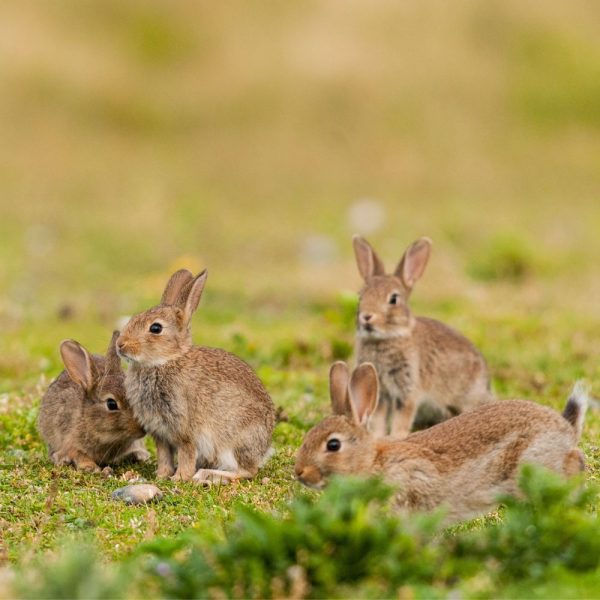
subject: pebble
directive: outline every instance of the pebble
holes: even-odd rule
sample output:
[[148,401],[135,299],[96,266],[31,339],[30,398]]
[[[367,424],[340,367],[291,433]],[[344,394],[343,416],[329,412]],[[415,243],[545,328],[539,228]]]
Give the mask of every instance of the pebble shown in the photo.
[[163,493],[157,486],[149,484],[138,484],[134,485],[129,485],[116,489],[112,494],[112,498],[120,500],[128,504],[144,504],[153,500],[159,500],[163,497]]

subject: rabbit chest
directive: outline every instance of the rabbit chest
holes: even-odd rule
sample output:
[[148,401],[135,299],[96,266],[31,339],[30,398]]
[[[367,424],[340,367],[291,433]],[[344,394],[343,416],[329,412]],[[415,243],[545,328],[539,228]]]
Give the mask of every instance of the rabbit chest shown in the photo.
[[402,402],[408,393],[418,382],[418,355],[408,345],[397,339],[391,340],[376,340],[360,343],[358,347],[357,363],[370,362],[375,366],[379,380],[380,392],[380,400],[389,402],[393,401]]
[[174,442],[178,441],[190,426],[187,405],[177,381],[177,374],[171,370],[166,370],[158,368],[144,369],[132,367],[128,370],[125,383],[127,395],[134,415],[146,432],[165,441]]

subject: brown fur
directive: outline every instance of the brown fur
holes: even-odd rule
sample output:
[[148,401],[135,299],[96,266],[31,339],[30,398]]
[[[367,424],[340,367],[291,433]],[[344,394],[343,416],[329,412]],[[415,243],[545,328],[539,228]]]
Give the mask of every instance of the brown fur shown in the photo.
[[[144,431],[134,417],[126,398],[124,384],[124,374],[114,347],[118,332],[114,332],[106,357],[90,354],[76,342],[69,339],[60,345],[66,368],[50,386],[42,399],[38,426],[42,437],[47,444],[50,457],[55,464],[72,464],[79,469],[99,472],[100,466],[118,462],[127,458],[143,461],[150,457],[140,438],[144,437]],[[106,401],[110,398],[116,400],[119,410],[109,410]]]
[[372,421],[373,433],[380,437],[388,433],[397,436],[408,436],[415,421],[420,427],[444,420],[492,399],[488,371],[485,359],[469,340],[456,331],[436,320],[414,316],[408,306],[408,300],[413,287],[425,270],[432,244],[428,238],[420,238],[408,248],[393,274],[386,274],[383,263],[365,239],[355,236],[353,241],[359,270],[366,284],[361,291],[357,319],[357,363],[370,362],[376,366],[380,384],[379,408]]
[[[156,441],[158,457],[158,476],[205,482],[254,477],[262,464],[269,456],[272,432],[275,424],[275,410],[267,391],[251,368],[242,360],[224,350],[193,345],[190,330],[190,320],[199,302],[206,278],[206,271],[194,278],[189,271],[181,270],[172,276],[163,294],[161,305],[133,317],[124,328],[117,343],[119,353],[131,363],[126,378],[126,390],[136,416]],[[159,334],[150,333],[152,323],[159,323],[164,327]],[[175,472],[175,453],[179,460]]]
[[[339,415],[340,398],[332,399],[332,407],[339,412],[320,423],[307,434],[297,456],[295,471],[299,480],[312,487],[323,488],[331,475],[339,474],[380,475],[399,488],[395,499],[399,507],[410,510],[429,510],[443,505],[447,511],[448,521],[466,519],[493,509],[500,495],[518,493],[517,476],[519,467],[526,463],[538,464],[568,477],[583,470],[583,455],[577,447],[578,433],[570,423],[554,410],[529,401],[509,400],[488,403],[423,431],[414,433],[406,438],[377,438],[367,430],[366,421],[377,408],[377,376],[373,365],[363,364],[359,376],[355,370],[350,381],[349,396],[353,409],[352,417],[348,416],[348,409]],[[333,439],[341,441],[341,449],[332,452],[327,449],[327,443]],[[578,402],[580,414],[585,412],[584,404]]]

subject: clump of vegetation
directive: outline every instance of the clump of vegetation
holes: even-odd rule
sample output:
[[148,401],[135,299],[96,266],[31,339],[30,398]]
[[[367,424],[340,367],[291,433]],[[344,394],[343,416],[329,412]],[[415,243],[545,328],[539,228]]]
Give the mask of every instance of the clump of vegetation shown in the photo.
[[92,545],[74,545],[67,545],[66,550],[58,557],[43,556],[36,558],[32,565],[22,565],[17,574],[14,587],[15,594],[24,599],[38,599],[42,598],[55,599],[62,598],[96,600],[118,599],[127,597],[130,579],[129,569],[125,566],[105,566]]
[[535,274],[539,268],[539,261],[533,250],[525,240],[513,234],[499,234],[489,240],[481,250],[473,253],[473,257],[467,267],[468,272],[473,278],[484,281],[499,281],[520,282]]
[[295,500],[286,516],[275,516],[245,508],[239,510],[236,521],[229,529],[224,540],[213,545],[207,544],[200,534],[188,534],[182,538],[181,547],[167,542],[156,541],[142,549],[153,554],[149,572],[154,574],[163,593],[169,597],[185,598],[205,595],[207,591],[217,590],[229,597],[331,597],[338,594],[339,586],[360,584],[367,580],[378,582],[383,586],[379,591],[388,593],[407,582],[433,581],[439,574],[438,567],[441,558],[438,545],[431,541],[439,519],[431,516],[402,521],[385,512],[381,505],[390,497],[390,489],[379,482],[348,479],[335,481],[327,491],[316,500],[313,495],[305,495]]
[[594,488],[566,484],[558,475],[526,466],[521,473],[520,487],[526,497],[524,501],[509,497],[504,498],[506,510],[503,521],[478,531],[464,539],[469,553],[489,562],[494,560],[498,577],[505,579],[525,579],[540,580],[548,578],[552,572],[561,569],[583,572],[597,569],[600,565],[600,523],[595,514],[587,512],[586,507],[595,505],[597,493]]
[[543,583],[545,590],[554,579],[559,583],[581,575],[587,595],[597,588],[600,560],[600,523],[588,507],[595,502],[596,490],[582,487],[578,481],[566,482],[554,474],[534,468],[524,468],[520,482],[523,498],[506,498],[503,519],[484,528],[462,527],[443,533],[439,514],[402,516],[393,515],[388,506],[393,491],[378,480],[336,479],[321,496],[306,492],[280,513],[270,514],[242,506],[223,534],[192,529],[175,538],[156,539],[141,545],[129,560],[109,568],[102,567],[92,552],[70,549],[50,568],[42,560],[17,579],[16,592],[22,597],[121,597],[134,588],[169,598],[222,597],[294,597],[395,596],[399,590],[411,588],[418,594],[437,597],[444,590],[460,589],[466,596],[482,594],[482,575],[486,594],[508,589],[523,594]]

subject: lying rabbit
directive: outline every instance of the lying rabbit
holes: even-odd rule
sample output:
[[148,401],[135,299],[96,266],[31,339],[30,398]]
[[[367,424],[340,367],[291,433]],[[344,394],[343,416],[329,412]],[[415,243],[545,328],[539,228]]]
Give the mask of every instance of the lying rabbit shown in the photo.
[[379,437],[390,433],[395,436],[409,435],[418,412],[422,417],[420,425],[429,425],[459,414],[493,398],[486,363],[479,351],[461,334],[440,322],[432,319],[414,316],[408,306],[408,299],[415,284],[423,274],[430,255],[431,241],[427,238],[420,238],[407,249],[393,274],[386,274],[383,263],[368,242],[359,236],[354,236],[353,241],[358,267],[365,283],[360,293],[357,321],[357,363],[372,362],[377,370],[380,388],[379,406],[372,420],[373,433]]
[[[193,345],[190,330],[191,318],[198,305],[207,277],[206,270],[194,278],[188,270],[180,270],[170,278],[159,305],[131,318],[124,328],[117,342],[118,353],[130,363],[126,378],[127,393],[135,415],[156,441],[158,460],[157,476],[206,483],[253,477],[270,454],[271,438],[275,422],[275,410],[270,397],[253,370],[242,360],[224,350]],[[175,452],[178,460],[177,471],[174,462]]]
[[577,384],[562,415],[549,408],[529,401],[511,400],[492,402],[403,439],[387,438],[377,439],[366,429],[369,419],[376,409],[378,398],[378,382],[374,366],[365,362],[355,369],[351,377],[345,364],[339,361],[333,365],[330,372],[331,399],[334,415],[326,419],[309,431],[298,453],[295,468],[297,478],[306,485],[319,489],[325,486],[330,476],[338,474],[378,475],[399,488],[395,498],[398,506],[407,510],[430,510],[442,505],[446,509],[448,522],[467,519],[486,512],[495,506],[500,495],[518,493],[517,482],[519,467],[526,463],[539,465],[568,476],[584,470],[584,456],[576,446],[581,432],[588,399],[582,384]]
[[128,459],[144,461],[150,457],[141,440],[145,432],[134,417],[125,397],[124,376],[114,345],[120,332],[114,331],[106,357],[89,354],[85,348],[75,341],[69,339],[61,343],[60,350],[65,369],[49,387],[42,399],[38,426],[42,437],[48,445],[50,459],[57,465],[72,464],[78,469],[99,472],[100,466]]

